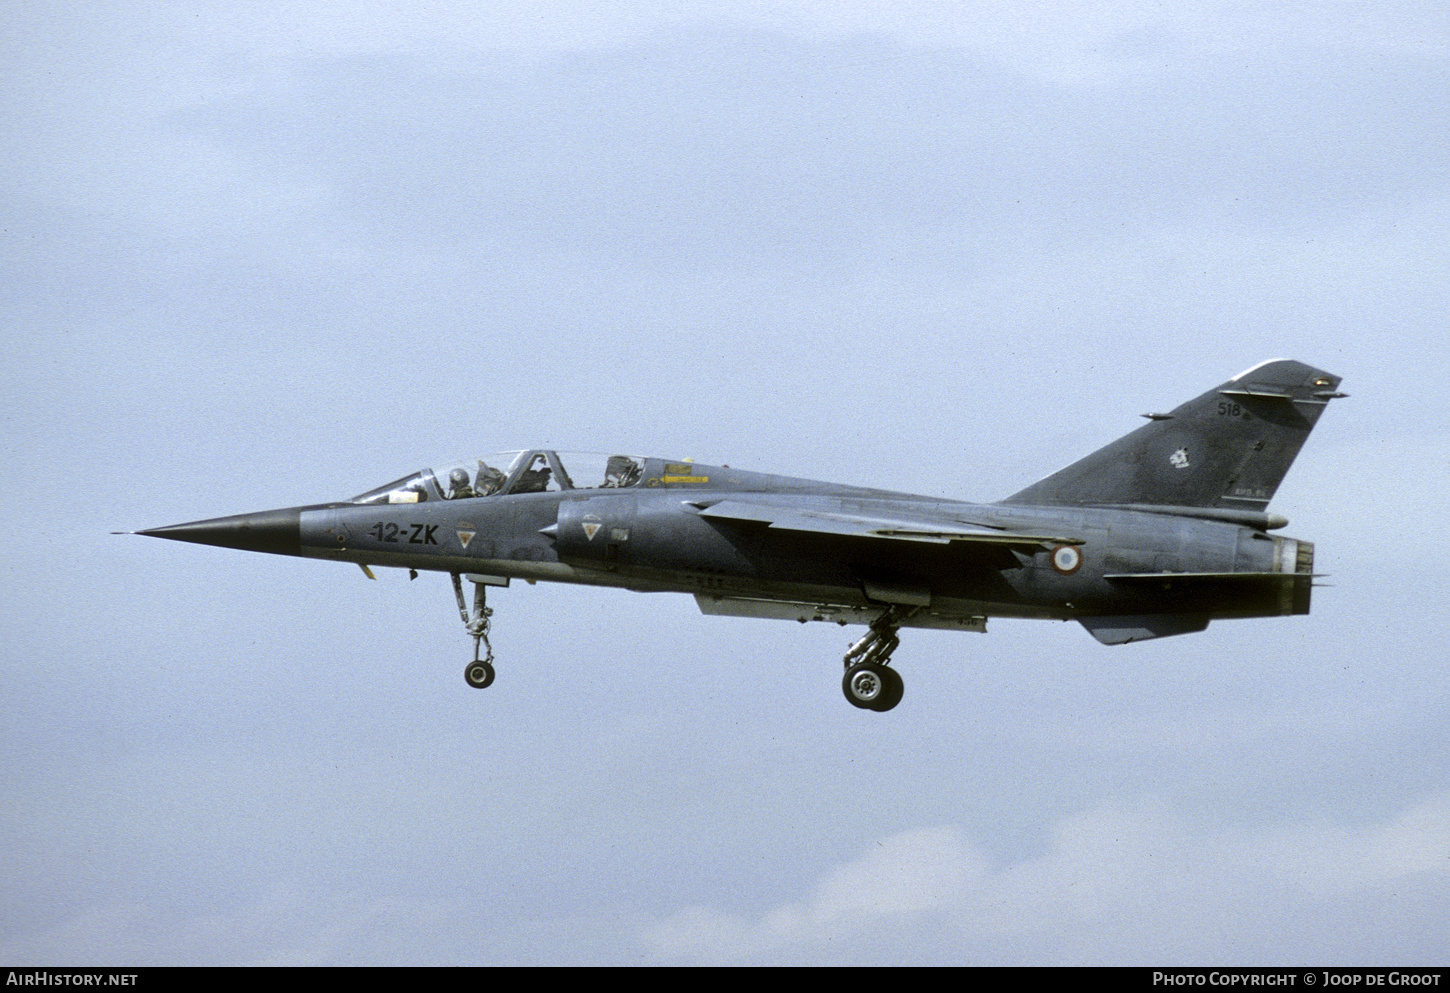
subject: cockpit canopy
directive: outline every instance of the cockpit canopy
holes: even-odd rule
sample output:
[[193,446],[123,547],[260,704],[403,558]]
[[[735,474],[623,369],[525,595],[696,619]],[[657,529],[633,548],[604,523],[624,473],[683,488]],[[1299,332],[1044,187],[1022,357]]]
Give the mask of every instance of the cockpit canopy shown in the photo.
[[529,450],[493,454],[483,457],[445,464],[439,469],[426,469],[355,497],[350,502],[358,504],[393,504],[488,497],[497,495],[635,486],[642,477],[646,459],[632,456],[585,453],[563,453],[550,450]]

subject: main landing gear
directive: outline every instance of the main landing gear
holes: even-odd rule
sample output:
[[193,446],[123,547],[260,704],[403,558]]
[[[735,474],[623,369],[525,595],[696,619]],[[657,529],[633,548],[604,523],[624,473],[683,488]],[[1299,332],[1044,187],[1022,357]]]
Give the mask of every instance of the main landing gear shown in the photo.
[[857,708],[883,712],[891,710],[902,700],[904,689],[902,677],[889,666],[890,655],[900,643],[898,628],[920,608],[904,609],[892,605],[871,624],[867,634],[849,648],[844,659],[845,671],[842,682],[842,689],[847,701]]
[[[491,685],[495,678],[492,652],[488,637],[492,609],[486,606],[486,586],[482,583],[475,583],[472,614],[468,608],[463,594],[460,574],[452,573],[451,578],[460,613],[467,632],[474,640],[474,660],[465,667],[464,676],[468,685],[477,689],[484,689]],[[480,648],[486,651],[486,657],[480,658]]]

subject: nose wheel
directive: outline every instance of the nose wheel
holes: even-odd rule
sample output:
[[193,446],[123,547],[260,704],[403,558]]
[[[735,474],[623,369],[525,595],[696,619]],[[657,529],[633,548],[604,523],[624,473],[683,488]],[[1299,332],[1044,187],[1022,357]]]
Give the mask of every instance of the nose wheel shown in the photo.
[[460,613],[467,632],[474,639],[474,660],[465,667],[464,677],[468,685],[477,689],[485,689],[493,683],[496,673],[492,663],[494,658],[488,636],[493,610],[486,606],[486,586],[482,583],[474,583],[473,609],[470,614],[463,593],[460,573],[452,573],[451,578]]
[[469,686],[478,689],[483,689],[491,685],[495,677],[495,669],[489,661],[475,660],[465,668],[465,679]]

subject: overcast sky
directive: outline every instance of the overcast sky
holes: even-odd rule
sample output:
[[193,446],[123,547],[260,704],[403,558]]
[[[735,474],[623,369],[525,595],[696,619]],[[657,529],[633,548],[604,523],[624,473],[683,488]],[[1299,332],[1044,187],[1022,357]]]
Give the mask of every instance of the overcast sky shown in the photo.
[[[1450,379],[1450,14],[1433,2],[972,2],[228,3],[28,2],[0,22],[2,384],[8,549],[0,564],[0,961],[43,964],[1226,963],[1445,964],[1450,957],[1450,586],[1445,571]],[[1294,357],[1346,378],[1273,504],[1329,574],[1308,617],[1215,623],[1203,634],[1107,649],[1074,624],[993,620],[986,635],[907,631],[895,658],[907,695],[890,715],[853,710],[840,696],[840,657],[859,629],[701,616],[690,598],[520,583],[493,595],[499,679],[483,693],[462,682],[470,650],[446,578],[255,554],[108,533],[348,497],[435,462],[530,445],[668,456],[964,499],[997,500],[1259,361]]]

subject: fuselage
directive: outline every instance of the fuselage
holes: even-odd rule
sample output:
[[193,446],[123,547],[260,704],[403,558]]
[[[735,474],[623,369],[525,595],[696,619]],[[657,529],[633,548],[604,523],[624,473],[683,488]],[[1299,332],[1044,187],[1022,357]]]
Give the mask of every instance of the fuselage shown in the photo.
[[[297,514],[296,555],[381,566],[462,573],[477,577],[559,582],[868,609],[895,601],[922,607],[905,625],[936,626],[961,618],[996,616],[1046,618],[1158,613],[1248,617],[1307,612],[1307,577],[1302,597],[1281,582],[1223,581],[1186,584],[1172,577],[1308,573],[1309,545],[1236,522],[1130,509],[975,504],[659,459],[644,459],[641,477],[625,488],[577,488],[448,499],[436,482],[406,502],[335,503],[272,513]],[[793,508],[804,514],[887,520],[937,521],[1011,532],[1048,532],[1074,535],[1077,554],[952,542],[924,543],[723,523],[703,512],[722,501],[749,500],[754,494],[777,510]]]
[[[977,504],[659,458],[533,450],[508,452],[422,470],[345,501],[197,521],[139,532],[182,541],[356,563],[371,577],[373,566],[449,572],[461,619],[474,642],[474,658],[464,670],[468,684],[482,689],[494,682],[487,589],[521,579],[693,594],[703,613],[865,625],[868,630],[844,655],[843,693],[856,708],[886,712],[900,702],[903,683],[889,663],[902,626],[984,631],[989,616],[1076,620],[1101,643],[1113,645],[1202,631],[1213,619],[1307,614],[1314,577],[1312,544],[1269,533],[1288,523],[1266,508],[1327,403],[1341,396],[1339,377],[1290,359],[1261,362],[1098,450],[997,503]],[[462,589],[465,578],[475,586],[471,610]]]

